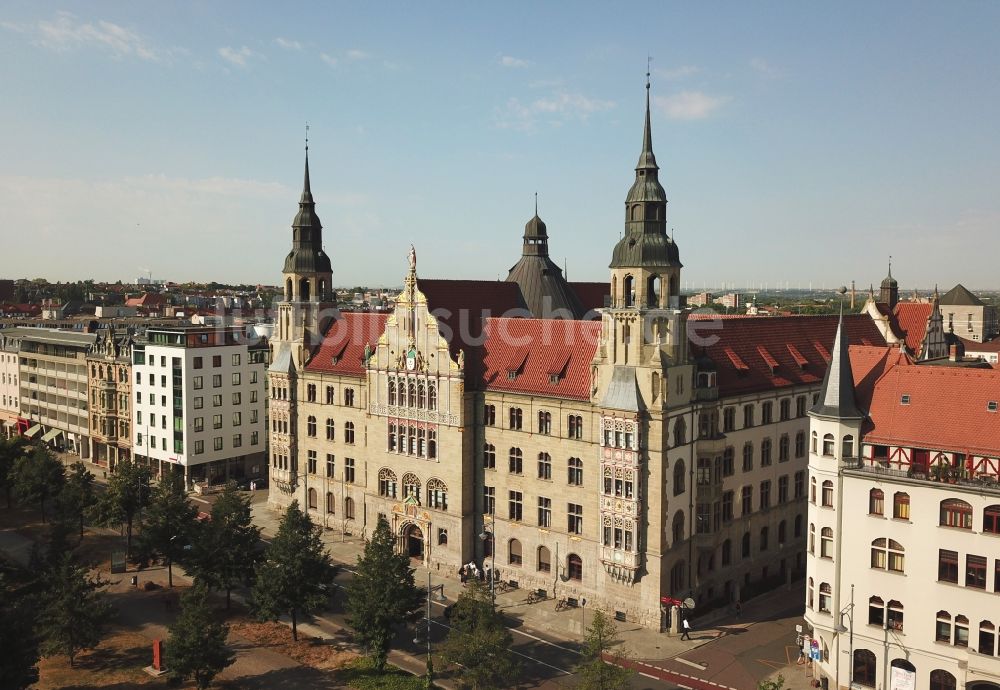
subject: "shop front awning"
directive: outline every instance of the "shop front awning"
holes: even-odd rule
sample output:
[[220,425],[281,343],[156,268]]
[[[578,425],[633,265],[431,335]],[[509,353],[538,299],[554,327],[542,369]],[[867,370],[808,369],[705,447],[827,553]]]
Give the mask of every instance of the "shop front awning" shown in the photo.
[[43,435],[41,440],[44,442],[50,442],[54,440],[64,433],[62,430],[53,428],[51,429]]
[[28,430],[24,432],[24,436],[28,438],[34,438],[41,430],[41,425],[37,424],[33,424]]

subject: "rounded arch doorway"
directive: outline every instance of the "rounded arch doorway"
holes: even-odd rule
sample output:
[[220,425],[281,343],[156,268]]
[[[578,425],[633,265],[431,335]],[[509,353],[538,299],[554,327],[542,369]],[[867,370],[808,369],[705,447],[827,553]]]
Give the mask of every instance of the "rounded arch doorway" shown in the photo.
[[411,524],[404,528],[404,546],[409,557],[423,560],[425,545],[423,531],[415,524]]

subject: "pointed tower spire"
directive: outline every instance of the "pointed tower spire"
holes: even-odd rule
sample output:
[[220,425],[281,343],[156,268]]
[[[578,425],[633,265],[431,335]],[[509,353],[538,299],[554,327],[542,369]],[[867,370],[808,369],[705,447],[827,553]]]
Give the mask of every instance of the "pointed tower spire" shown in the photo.
[[849,344],[843,321],[843,296],[848,290],[843,287],[839,290],[841,297],[840,314],[829,365],[823,380],[817,404],[809,411],[812,416],[839,419],[861,419],[865,416],[859,411],[856,402],[852,368],[849,355]]
[[305,152],[304,180],[302,193],[300,199],[300,203],[313,203],[311,191],[308,154],[309,148],[309,144],[308,135],[309,125],[306,123]]
[[658,169],[654,153],[652,149],[651,136],[650,95],[650,87],[651,89],[649,67],[647,63],[646,84],[646,102],[643,141],[643,146],[639,161],[636,169]]

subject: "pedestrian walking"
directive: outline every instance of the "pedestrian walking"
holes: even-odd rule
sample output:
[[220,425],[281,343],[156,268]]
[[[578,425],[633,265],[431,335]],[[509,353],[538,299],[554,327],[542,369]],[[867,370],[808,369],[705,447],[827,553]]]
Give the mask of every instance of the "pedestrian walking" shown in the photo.
[[683,630],[680,640],[691,640],[690,635],[691,628],[690,623],[686,616],[682,621],[682,626]]
[[459,575],[461,583],[465,585],[467,578],[466,566],[462,565],[459,569]]
[[740,601],[736,601],[735,606],[735,614],[737,619],[741,618],[742,610],[742,606]]

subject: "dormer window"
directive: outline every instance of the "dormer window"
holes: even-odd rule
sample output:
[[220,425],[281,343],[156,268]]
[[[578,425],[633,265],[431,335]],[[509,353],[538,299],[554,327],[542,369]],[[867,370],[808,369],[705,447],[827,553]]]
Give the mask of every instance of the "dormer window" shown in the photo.
[[988,401],[987,406],[987,410],[990,412],[997,412],[998,408],[998,402],[996,401]]
[[551,374],[549,377],[549,381],[551,385],[556,385],[558,384],[560,380],[560,376],[557,374]]
[[507,373],[507,380],[512,381],[516,380],[517,376],[517,371],[515,370],[508,370]]
[[905,405],[909,405],[910,403],[910,397],[907,393],[901,396],[900,404]]

